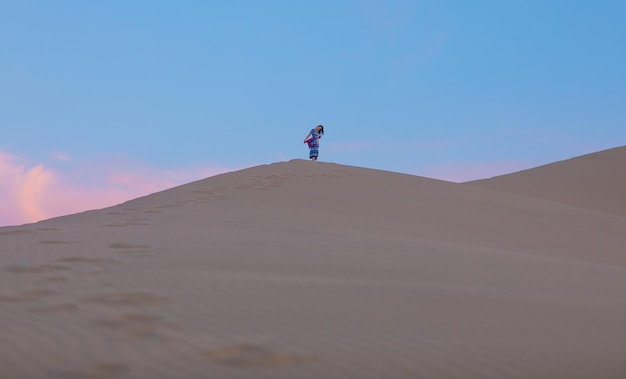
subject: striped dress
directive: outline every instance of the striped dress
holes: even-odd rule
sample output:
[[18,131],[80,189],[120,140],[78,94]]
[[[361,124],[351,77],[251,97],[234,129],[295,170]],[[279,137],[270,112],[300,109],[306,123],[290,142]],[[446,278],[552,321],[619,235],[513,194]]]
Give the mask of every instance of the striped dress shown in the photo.
[[314,129],[312,129],[310,133],[311,133],[311,140],[312,140],[309,144],[310,151],[309,158],[317,158],[319,154],[319,140],[322,136]]

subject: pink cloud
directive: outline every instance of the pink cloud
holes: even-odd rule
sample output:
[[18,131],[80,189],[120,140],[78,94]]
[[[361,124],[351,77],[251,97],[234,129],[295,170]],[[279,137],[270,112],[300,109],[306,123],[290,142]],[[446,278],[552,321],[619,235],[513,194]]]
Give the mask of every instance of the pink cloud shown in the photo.
[[462,162],[442,164],[431,165],[415,171],[416,176],[417,175],[459,183],[475,180],[488,178],[506,174],[534,167],[533,163],[514,161],[508,162]]
[[0,152],[0,196],[3,200],[0,204],[0,225],[14,225],[34,222],[53,217],[115,205],[131,199],[232,170],[224,167],[201,167],[197,168],[164,170],[128,160],[116,160],[112,163],[103,164],[90,162],[82,163],[80,167],[65,171],[54,170],[41,163],[30,166],[23,157]]
[[38,165],[24,171],[17,184],[21,190],[16,192],[17,203],[20,208],[29,219],[41,219],[45,218],[45,213],[42,208],[41,199],[45,189],[48,188],[55,178],[51,171],[45,169],[43,165]]

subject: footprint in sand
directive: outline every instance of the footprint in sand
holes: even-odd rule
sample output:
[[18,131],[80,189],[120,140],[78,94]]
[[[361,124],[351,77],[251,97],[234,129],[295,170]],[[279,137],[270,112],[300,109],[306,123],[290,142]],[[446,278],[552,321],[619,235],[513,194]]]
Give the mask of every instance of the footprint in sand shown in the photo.
[[58,276],[55,276],[51,277],[47,277],[42,279],[43,282],[52,283],[64,283],[69,281],[69,279],[65,277]]
[[119,332],[129,338],[136,339],[158,338],[162,336],[160,332],[165,329],[172,329],[173,325],[163,322],[160,316],[146,314],[133,313],[122,315],[112,320],[99,320],[94,323],[101,327]]
[[118,292],[120,293],[115,293],[94,295],[83,298],[84,302],[115,306],[147,306],[165,304],[173,302],[173,300],[167,297],[153,293],[143,292]]
[[10,231],[6,231],[0,232],[0,236],[16,235],[25,234],[32,234],[37,232],[30,230],[8,230]]
[[166,208],[180,208],[183,206],[179,204],[165,204],[167,205],[157,206],[157,208],[165,209]]
[[[54,263],[38,265],[21,265],[9,266],[4,269],[7,272],[21,274],[30,274],[49,273],[69,270],[68,264],[82,263],[99,265],[107,263],[113,263],[116,261],[109,259],[78,257],[65,257],[56,260],[67,265],[63,265]],[[66,279],[61,277],[55,277],[53,278],[46,278],[46,281],[57,282],[67,281]]]
[[55,379],[112,379],[120,377],[130,371],[130,367],[124,364],[108,362],[99,362],[81,368],[76,370],[58,371],[51,373],[51,377]]
[[117,242],[119,243],[114,243],[110,245],[109,244],[109,248],[116,249],[146,249],[152,247],[149,245],[141,244],[137,244],[121,243]]
[[288,175],[271,175],[265,176],[254,177],[251,183],[239,185],[234,188],[246,190],[250,189],[265,190],[269,190],[276,187],[281,186],[290,178]]
[[55,291],[44,289],[33,289],[29,290],[23,291],[13,295],[0,295],[0,302],[9,303],[16,303],[35,302],[55,294]]
[[21,266],[19,265],[6,267],[5,271],[12,273],[43,273],[56,272],[70,269],[69,267],[57,264],[44,264],[42,265]]
[[152,246],[148,245],[139,244],[119,243],[116,243],[109,245],[109,248],[114,249],[118,251],[118,253],[125,254],[144,254],[148,253],[148,249]]
[[194,194],[199,194],[202,196],[198,196],[195,201],[204,203],[208,201],[215,200],[226,200],[230,199],[224,194],[224,187],[214,187],[212,188],[206,188],[190,191]]
[[312,355],[298,354],[273,350],[262,346],[250,344],[237,344],[233,345],[229,345],[203,352],[202,355],[206,358],[216,363],[230,367],[241,368],[277,368],[316,362],[318,359]]
[[32,309],[32,311],[37,313],[49,315],[52,314],[64,314],[73,312],[78,311],[79,307],[74,304],[67,303],[61,304],[53,305],[42,307]]
[[79,243],[80,242],[75,241],[71,241],[53,240],[43,240],[45,241],[40,241],[39,244],[48,245],[67,245]]
[[116,261],[109,259],[96,258],[78,257],[65,257],[57,259],[58,262],[69,263],[81,263],[96,264],[113,263]]
[[[116,223],[106,224],[102,226],[109,227],[116,227],[137,226],[147,226],[151,225],[145,221],[149,220],[132,218],[133,219],[128,219],[123,222],[119,223]],[[146,212],[141,212],[144,213]]]

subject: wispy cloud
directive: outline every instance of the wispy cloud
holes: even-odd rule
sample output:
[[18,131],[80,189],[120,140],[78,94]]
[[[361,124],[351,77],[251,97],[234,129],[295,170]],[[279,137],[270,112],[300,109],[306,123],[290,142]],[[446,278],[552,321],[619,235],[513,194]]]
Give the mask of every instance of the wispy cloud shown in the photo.
[[51,158],[58,161],[70,161],[71,159],[71,155],[68,153],[64,151],[55,151],[50,154],[50,156]]
[[[38,221],[52,217],[115,205],[128,200],[192,181],[233,170],[219,166],[167,170],[149,166],[129,159],[114,159],[113,163],[85,162],[73,165],[71,169],[63,170],[50,168],[44,163],[31,164],[27,158],[8,153],[0,152],[0,196],[2,200],[0,207],[0,225],[14,225]],[[61,154],[64,161],[70,160],[69,154]]]
[[11,155],[0,152],[0,196],[2,200],[0,204],[0,224],[19,223],[43,218],[44,214],[40,206],[39,199],[43,190],[52,180],[52,174],[41,165],[36,165],[28,168],[24,162]]

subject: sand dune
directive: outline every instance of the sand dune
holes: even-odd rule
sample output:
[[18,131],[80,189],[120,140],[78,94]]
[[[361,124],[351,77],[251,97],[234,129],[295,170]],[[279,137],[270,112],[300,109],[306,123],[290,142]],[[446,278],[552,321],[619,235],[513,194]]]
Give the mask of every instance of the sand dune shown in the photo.
[[[0,319],[3,343],[0,347],[0,378],[531,378],[625,378],[626,327],[626,217],[604,209],[590,198],[600,196],[601,185],[571,194],[555,180],[547,193],[557,194],[559,187],[565,200],[491,187],[491,182],[463,184],[329,163],[294,160],[216,176],[107,208],[16,227],[0,228]],[[592,170],[597,181],[624,165],[624,153],[601,155],[603,160]],[[584,157],[567,163],[566,173],[585,172],[590,164]],[[533,177],[513,176],[519,188],[532,188]],[[604,195],[605,204],[615,202],[613,209],[624,209],[624,199]]]
[[626,146],[620,147],[582,156],[532,169],[487,179],[470,182],[466,184],[488,189],[531,196],[621,216],[626,216],[626,202],[624,198],[626,191]]

